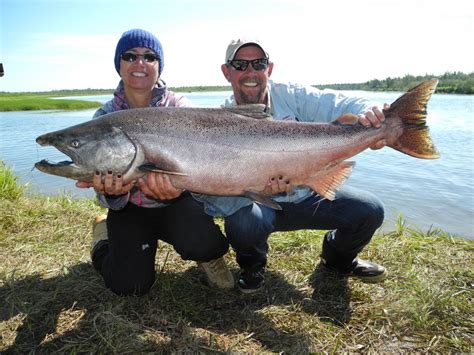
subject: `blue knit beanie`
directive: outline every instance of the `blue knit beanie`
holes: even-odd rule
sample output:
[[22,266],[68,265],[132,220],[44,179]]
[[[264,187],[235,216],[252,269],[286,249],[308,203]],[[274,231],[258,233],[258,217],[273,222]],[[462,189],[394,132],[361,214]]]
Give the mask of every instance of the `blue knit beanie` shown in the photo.
[[121,37],[117,44],[114,60],[116,71],[120,74],[120,65],[121,55],[125,52],[133,48],[137,47],[141,47],[150,49],[154,51],[159,58],[159,76],[162,73],[164,64],[164,59],[162,46],[159,40],[151,33],[147,31],[140,29],[131,29],[131,30],[124,32]]

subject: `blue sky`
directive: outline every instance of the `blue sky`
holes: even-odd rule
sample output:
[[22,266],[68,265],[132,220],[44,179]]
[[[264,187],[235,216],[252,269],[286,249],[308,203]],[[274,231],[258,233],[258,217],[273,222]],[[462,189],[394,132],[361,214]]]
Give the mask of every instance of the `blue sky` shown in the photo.
[[346,82],[361,82],[376,78],[381,79],[409,74],[418,75],[431,74],[438,75],[448,71],[474,72],[473,38],[474,14],[470,0],[340,0],[336,1],[302,0],[172,0],[129,1],[121,0],[0,0],[0,61],[4,64],[5,76],[0,79],[0,91],[40,91],[82,88],[114,88],[120,80],[112,64],[115,46],[121,34],[128,29],[139,27],[153,32],[162,42],[165,55],[165,67],[162,77],[170,86],[227,85],[220,69],[227,44],[232,38],[253,36],[262,41],[275,64],[273,79],[311,84]]

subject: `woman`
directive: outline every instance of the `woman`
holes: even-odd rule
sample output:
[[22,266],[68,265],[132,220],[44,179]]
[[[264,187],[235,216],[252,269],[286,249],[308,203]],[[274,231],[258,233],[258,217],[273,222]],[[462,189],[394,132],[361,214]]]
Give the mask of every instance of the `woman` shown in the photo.
[[[188,192],[175,188],[166,174],[150,173],[145,177],[129,183],[123,183],[121,175],[115,175],[111,170],[103,176],[97,171],[92,183],[78,182],[77,187],[94,187],[101,204],[108,209],[108,215],[98,217],[94,223],[91,256],[94,266],[103,276],[106,286],[119,295],[140,295],[148,292],[155,280],[155,259],[158,239],[171,244],[184,260],[195,260],[204,271],[210,284],[220,288],[232,288],[235,284],[233,278],[222,257],[228,251],[228,243],[213,219],[204,213],[202,205],[194,200]],[[118,42],[114,59],[115,67],[121,78],[113,98],[95,113],[94,118],[111,112],[133,108],[176,106],[190,106],[189,102],[182,96],[169,91],[164,81],[160,79],[164,64],[163,49],[158,39],[152,33],[139,29],[133,29],[124,33]]]

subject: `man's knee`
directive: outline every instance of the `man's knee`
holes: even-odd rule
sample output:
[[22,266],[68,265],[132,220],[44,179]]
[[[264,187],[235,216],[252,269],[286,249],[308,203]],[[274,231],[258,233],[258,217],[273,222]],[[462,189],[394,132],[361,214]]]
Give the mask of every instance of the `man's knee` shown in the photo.
[[382,202],[378,198],[374,196],[369,203],[365,205],[366,223],[370,228],[375,230],[381,226],[384,220],[384,208]]
[[383,204],[376,196],[371,193],[367,192],[363,192],[358,195],[358,198],[354,199],[350,211],[350,215],[354,226],[358,226],[357,229],[372,230],[374,231],[382,225],[384,218],[384,209]]

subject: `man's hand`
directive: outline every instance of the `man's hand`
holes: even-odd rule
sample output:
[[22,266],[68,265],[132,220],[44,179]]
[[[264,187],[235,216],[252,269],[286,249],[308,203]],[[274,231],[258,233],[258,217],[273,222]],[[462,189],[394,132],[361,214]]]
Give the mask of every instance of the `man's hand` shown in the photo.
[[[382,122],[385,120],[385,116],[382,110],[377,106],[371,108],[373,109],[368,111],[364,114],[358,116],[359,120],[358,122],[366,127],[373,127],[377,128],[381,127]],[[374,150],[383,148],[386,144],[386,141],[382,139],[376,142],[369,147]],[[385,103],[383,109],[388,110],[390,106],[388,103]]]
[[293,189],[293,187],[290,183],[288,178],[283,176],[280,176],[276,177],[271,177],[268,182],[264,189],[263,191],[262,189],[262,194],[268,196],[274,195],[280,193],[291,193]]
[[[386,119],[385,118],[383,111],[377,106],[373,106],[372,109],[363,114],[359,115],[359,123],[367,127],[373,126],[373,127],[377,128],[381,127],[382,122]],[[388,110],[390,106],[389,104],[385,103],[383,108],[384,110]]]
[[178,197],[182,194],[184,190],[182,189],[175,188],[172,184],[170,180],[169,175],[165,174],[151,172],[147,174],[146,179],[142,178],[138,179],[138,184],[141,191],[148,197],[155,199],[164,200],[168,200],[173,199]]

